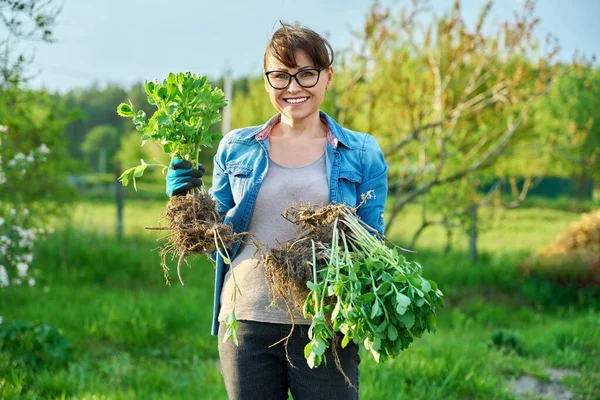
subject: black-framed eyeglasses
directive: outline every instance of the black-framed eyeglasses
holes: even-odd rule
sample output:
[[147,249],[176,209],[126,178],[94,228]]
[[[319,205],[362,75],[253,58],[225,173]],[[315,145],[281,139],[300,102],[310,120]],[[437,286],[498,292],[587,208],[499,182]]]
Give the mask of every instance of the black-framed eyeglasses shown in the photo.
[[272,87],[279,90],[286,89],[290,84],[293,77],[301,87],[308,88],[314,87],[319,82],[320,72],[324,69],[316,68],[305,68],[293,74],[283,71],[273,70],[275,71],[266,71],[265,74],[270,85]]

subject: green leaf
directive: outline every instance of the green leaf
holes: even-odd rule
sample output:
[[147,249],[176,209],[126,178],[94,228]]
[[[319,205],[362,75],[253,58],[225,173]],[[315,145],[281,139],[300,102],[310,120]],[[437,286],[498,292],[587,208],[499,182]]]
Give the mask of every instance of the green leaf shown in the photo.
[[428,280],[424,280],[422,281],[422,285],[421,287],[424,292],[428,292],[430,291],[432,287]]
[[415,321],[415,317],[413,313],[411,312],[407,312],[397,318],[402,322],[403,322],[406,328],[409,329],[413,326]]
[[377,351],[380,350],[381,346],[381,340],[379,336],[376,336],[373,342],[371,347],[372,349]]
[[311,353],[312,349],[312,341],[311,341],[305,345],[304,350],[304,356],[307,360],[308,359]]
[[342,348],[344,348],[348,345],[350,341],[350,337],[348,333],[347,333],[342,340],[341,345]]
[[379,301],[376,300],[373,306],[371,311],[370,318],[373,319],[377,316],[381,314],[380,306]]
[[118,180],[122,182],[123,186],[127,186],[127,185],[129,182],[134,176],[134,172],[137,167],[133,167],[129,169],[128,169],[122,173],[118,179]]
[[158,112],[156,117],[159,124],[164,125],[169,124],[170,120],[170,117],[165,112],[161,111],[159,112]]
[[327,347],[326,343],[316,337],[313,340],[314,342],[312,346],[312,350],[313,350],[315,354],[320,356],[323,355]]
[[378,288],[376,293],[379,295],[383,295],[389,291],[391,285],[387,282],[383,282]]
[[135,168],[134,173],[134,177],[140,178],[139,177],[143,176],[144,172],[148,166],[148,164],[144,164]]
[[391,341],[395,341],[398,337],[398,332],[396,328],[393,324],[389,324],[388,327],[387,331],[388,337]]
[[429,283],[431,287],[434,291],[437,291],[438,290],[438,286],[437,286],[436,282],[435,282],[432,280],[428,280]]
[[437,331],[437,318],[433,311],[429,311],[425,318],[427,328],[428,332],[433,333]]
[[411,303],[411,302],[410,298],[402,293],[397,293],[396,298],[397,304],[405,308],[409,306]]
[[146,81],[145,86],[145,90],[147,95],[150,96],[153,94],[156,86],[154,82],[150,81]]
[[133,123],[137,125],[138,124],[142,124],[145,122],[146,118],[146,113],[142,110],[141,109],[133,119]]
[[135,115],[133,107],[128,104],[124,103],[121,103],[117,108],[117,114],[122,117],[134,117]]

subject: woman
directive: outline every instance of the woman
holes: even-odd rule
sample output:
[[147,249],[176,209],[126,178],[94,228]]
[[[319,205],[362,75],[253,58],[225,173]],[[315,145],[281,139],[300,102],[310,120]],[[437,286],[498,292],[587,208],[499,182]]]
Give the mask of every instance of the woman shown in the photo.
[[[235,130],[223,137],[214,159],[213,185],[210,191],[216,201],[218,211],[236,232],[251,232],[270,248],[295,236],[295,226],[280,215],[291,203],[300,202],[324,205],[334,201],[356,206],[361,202],[361,195],[374,190],[375,197],[358,208],[358,215],[367,224],[383,234],[383,213],[387,190],[387,168],[382,153],[373,137],[343,128],[329,116],[319,110],[327,90],[333,83],[333,52],[331,46],[322,36],[307,28],[283,24],[269,42],[264,57],[264,76],[265,88],[278,114],[263,125]],[[225,330],[224,318],[231,312],[233,284],[227,265],[218,256],[215,287],[213,335],[218,334],[221,366],[229,399],[287,399],[288,388],[295,399],[358,399],[359,359],[357,345],[351,344],[339,351],[342,368],[354,387],[347,385],[329,352],[326,365],[310,370],[304,358],[304,348],[308,341],[307,328],[310,323],[296,309],[296,326],[288,343],[287,350],[294,367],[286,359],[284,343],[269,347],[289,334],[291,327],[291,319],[285,306],[272,308],[265,280],[265,270],[252,245],[238,245],[229,250],[239,290],[235,310],[238,321],[238,347],[231,341],[222,342]],[[174,162],[167,176],[167,193],[181,193],[200,184],[201,171],[191,170],[188,162]]]

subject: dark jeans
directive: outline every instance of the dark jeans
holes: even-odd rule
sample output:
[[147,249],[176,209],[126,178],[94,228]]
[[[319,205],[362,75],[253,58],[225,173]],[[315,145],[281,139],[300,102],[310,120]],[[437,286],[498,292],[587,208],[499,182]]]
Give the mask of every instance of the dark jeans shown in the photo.
[[358,346],[353,343],[348,344],[345,349],[337,348],[342,368],[355,388],[348,385],[341,373],[337,368],[330,348],[326,353],[327,364],[311,369],[304,357],[304,348],[308,341],[308,326],[296,325],[293,334],[288,343],[288,354],[294,366],[293,368],[287,360],[283,343],[269,347],[286,336],[290,332],[291,325],[266,323],[250,321],[238,321],[237,337],[239,342],[239,348],[230,340],[223,344],[222,340],[226,326],[221,322],[218,335],[221,369],[229,399],[234,400],[244,399],[271,400],[288,399],[288,388],[295,400],[344,399],[359,399],[359,363]]

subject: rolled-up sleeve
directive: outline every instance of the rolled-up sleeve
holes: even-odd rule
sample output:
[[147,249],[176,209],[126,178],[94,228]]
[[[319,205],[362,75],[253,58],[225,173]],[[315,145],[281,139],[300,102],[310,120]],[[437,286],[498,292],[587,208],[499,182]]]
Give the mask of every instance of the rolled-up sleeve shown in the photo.
[[370,198],[358,208],[357,213],[362,221],[374,229],[383,237],[384,229],[384,212],[388,189],[388,184],[387,175],[388,167],[386,163],[382,152],[374,137],[368,135],[365,140],[362,151],[361,163],[363,170],[363,179],[357,188],[359,200],[363,194],[372,193]]
[[227,146],[227,143],[224,137],[219,144],[218,150],[213,159],[213,173],[212,186],[209,191],[209,192],[216,202],[217,211],[222,219],[223,219],[229,210],[234,207],[235,203],[232,194],[228,175],[225,169],[225,150]]

